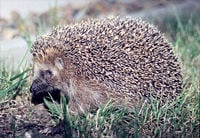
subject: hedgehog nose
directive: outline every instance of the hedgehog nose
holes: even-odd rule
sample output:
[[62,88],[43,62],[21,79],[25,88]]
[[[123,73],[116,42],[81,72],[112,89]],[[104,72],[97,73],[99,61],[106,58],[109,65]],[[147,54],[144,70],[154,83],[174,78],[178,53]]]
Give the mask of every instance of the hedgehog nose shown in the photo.
[[39,79],[35,79],[37,80],[34,80],[30,88],[30,92],[32,93],[37,92],[38,86],[39,85],[41,81]]
[[33,93],[35,90],[35,86],[32,84],[30,88],[30,92]]

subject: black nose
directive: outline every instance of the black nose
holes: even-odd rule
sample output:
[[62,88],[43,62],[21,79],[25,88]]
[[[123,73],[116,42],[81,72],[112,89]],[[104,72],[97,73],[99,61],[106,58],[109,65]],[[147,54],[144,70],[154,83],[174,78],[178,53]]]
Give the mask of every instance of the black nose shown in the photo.
[[39,84],[40,84],[38,80],[34,80],[30,88],[30,92],[32,93],[37,92],[37,89],[39,88],[37,88]]
[[30,92],[33,93],[35,89],[33,83],[30,88]]
[[30,88],[30,92],[33,93],[37,93],[38,89],[39,91],[40,85],[42,85],[42,81],[39,79],[35,79],[32,84]]

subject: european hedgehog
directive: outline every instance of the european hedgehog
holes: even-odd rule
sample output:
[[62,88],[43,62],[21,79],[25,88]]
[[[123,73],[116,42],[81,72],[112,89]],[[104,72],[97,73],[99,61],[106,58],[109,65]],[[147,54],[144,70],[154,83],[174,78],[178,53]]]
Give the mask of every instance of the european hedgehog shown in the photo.
[[105,19],[92,19],[78,23],[55,28],[50,34],[39,37],[33,45],[31,52],[33,56],[34,64],[34,79],[30,90],[33,96],[36,97],[40,94],[49,92],[54,93],[62,92],[67,98],[70,112],[84,112],[89,109],[95,109],[111,100],[115,103],[127,105],[130,107],[136,107],[140,102],[149,101],[151,96],[154,100],[159,100],[161,104],[171,101],[182,91],[182,78],[181,69],[178,61],[172,50],[171,46],[157,28],[139,19],[125,18],[107,18]]

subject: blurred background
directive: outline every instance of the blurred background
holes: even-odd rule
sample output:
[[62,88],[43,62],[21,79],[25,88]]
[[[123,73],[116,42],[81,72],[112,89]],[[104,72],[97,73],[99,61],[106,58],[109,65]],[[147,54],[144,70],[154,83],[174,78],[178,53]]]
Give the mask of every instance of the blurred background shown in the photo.
[[178,27],[172,22],[179,21],[179,27],[181,27],[180,21],[182,16],[185,21],[192,15],[198,14],[200,10],[200,4],[199,0],[0,0],[0,50],[1,60],[5,61],[5,64],[9,64],[9,68],[15,69],[23,58],[23,64],[27,64],[30,60],[29,49],[31,45],[30,42],[34,41],[37,36],[45,33],[49,31],[54,27],[61,24],[67,24],[78,21],[93,17],[94,18],[102,18],[108,16],[123,16],[121,17],[129,16],[142,18],[151,22],[157,26],[163,31],[166,32],[166,27],[165,23],[166,18],[174,17],[170,21],[173,27]]

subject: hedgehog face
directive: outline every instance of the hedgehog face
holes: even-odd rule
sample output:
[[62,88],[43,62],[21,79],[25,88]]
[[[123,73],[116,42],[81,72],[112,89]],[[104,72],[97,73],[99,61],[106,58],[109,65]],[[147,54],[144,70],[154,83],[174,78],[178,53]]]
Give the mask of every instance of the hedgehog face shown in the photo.
[[49,93],[54,99],[59,101],[60,95],[60,89],[59,85],[61,81],[61,78],[59,73],[59,69],[61,69],[62,65],[57,63],[60,63],[60,61],[58,61],[54,63],[57,66],[54,66],[50,64],[35,63],[34,68],[34,77],[33,82],[30,88],[30,92],[32,93],[32,102],[36,104],[39,103],[43,102],[43,98],[49,96]]

